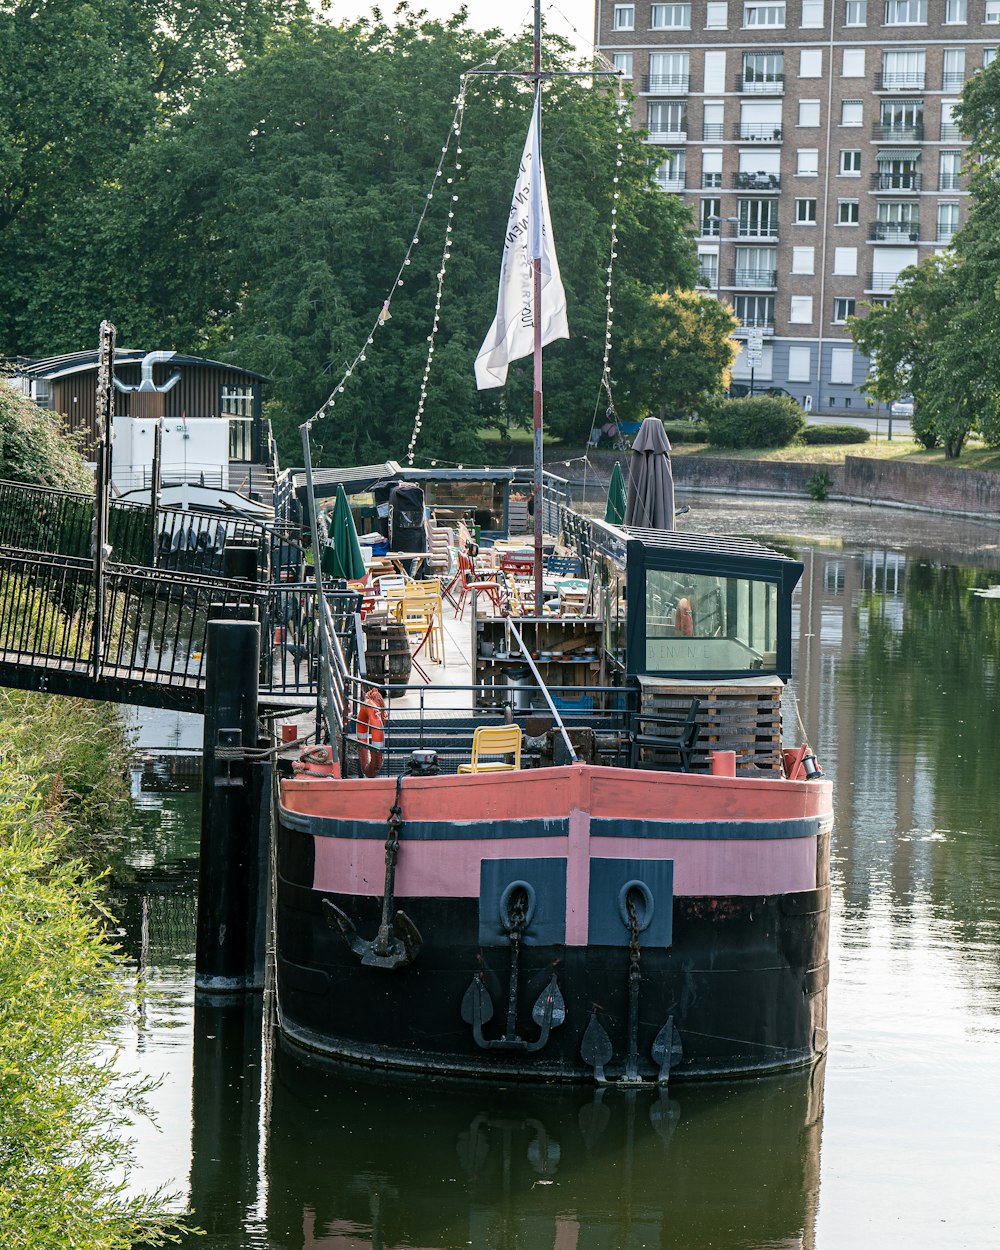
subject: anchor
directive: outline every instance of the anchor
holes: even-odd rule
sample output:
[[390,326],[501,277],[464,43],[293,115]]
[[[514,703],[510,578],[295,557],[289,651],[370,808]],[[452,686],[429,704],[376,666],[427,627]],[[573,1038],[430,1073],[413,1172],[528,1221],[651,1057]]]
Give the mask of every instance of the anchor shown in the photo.
[[509,891],[505,924],[511,947],[511,955],[506,1026],[503,1035],[497,1039],[486,1039],[482,1027],[492,1019],[494,1008],[481,971],[475,975],[463,998],[461,1010],[462,1021],[472,1026],[474,1039],[479,1048],[535,1053],[547,1044],[552,1029],[560,1026],[566,1020],[566,1006],[554,972],[533,1006],[532,1019],[541,1031],[533,1042],[522,1038],[518,1035],[516,1017],[520,945],[528,920],[528,892],[523,886],[517,886]]
[[[639,1018],[639,999],[641,976],[641,952],[640,933],[645,926],[639,922],[638,904],[642,903],[648,909],[652,906],[648,888],[637,882],[629,884],[623,891],[626,924],[629,934],[628,1011],[628,1049],[622,1074],[615,1083],[624,1086],[642,1085],[644,1081],[640,1068],[638,1040]],[[609,1035],[598,1017],[598,1010],[595,1006],[581,1042],[581,1056],[594,1070],[596,1082],[601,1086],[609,1082],[604,1070],[613,1057],[613,1046]],[[671,1015],[658,1032],[651,1047],[651,1056],[658,1069],[657,1084],[664,1085],[668,1083],[671,1069],[677,1066],[682,1057],[681,1038]]]
[[328,899],[323,900],[323,911],[327,924],[340,932],[350,949],[365,967],[392,970],[408,966],[414,962],[422,946],[422,938],[419,931],[404,911],[398,909],[390,922],[394,904],[394,881],[399,848],[399,832],[403,824],[400,803],[403,777],[399,775],[396,780],[395,799],[388,818],[388,835],[385,845],[385,878],[382,905],[381,923],[376,937],[370,942],[363,939],[346,913]]

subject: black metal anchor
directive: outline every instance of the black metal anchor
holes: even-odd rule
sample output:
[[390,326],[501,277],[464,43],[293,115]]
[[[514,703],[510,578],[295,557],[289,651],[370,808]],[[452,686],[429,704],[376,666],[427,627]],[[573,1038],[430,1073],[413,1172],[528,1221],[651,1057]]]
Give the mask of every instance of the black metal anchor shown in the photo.
[[521,1038],[517,1032],[516,1011],[519,974],[519,956],[521,939],[527,926],[528,896],[523,886],[511,890],[507,905],[508,914],[505,926],[511,946],[511,956],[506,1027],[502,1037],[493,1040],[483,1037],[483,1026],[493,1018],[494,1008],[481,971],[475,975],[463,998],[461,1010],[462,1021],[472,1026],[474,1039],[479,1047],[531,1053],[539,1051],[547,1044],[552,1029],[560,1026],[566,1020],[566,1007],[554,972],[533,1006],[532,1019],[541,1031],[534,1042]]
[[347,914],[328,899],[323,900],[323,912],[328,925],[338,930],[363,966],[389,970],[408,966],[414,962],[422,946],[422,938],[418,929],[402,910],[397,910],[389,923],[394,906],[394,878],[399,849],[399,832],[403,824],[400,801],[403,777],[399,775],[396,780],[395,799],[388,818],[388,835],[385,845],[385,878],[382,905],[381,923],[376,937],[370,943],[361,937]]

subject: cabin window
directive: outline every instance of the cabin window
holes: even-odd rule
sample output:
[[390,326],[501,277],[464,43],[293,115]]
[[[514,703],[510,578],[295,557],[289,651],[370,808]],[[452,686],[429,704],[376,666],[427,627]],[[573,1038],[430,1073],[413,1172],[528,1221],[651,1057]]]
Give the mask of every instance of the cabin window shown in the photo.
[[231,461],[249,461],[253,459],[252,440],[253,402],[253,387],[221,387],[220,406],[221,416],[229,419],[229,457]]
[[771,582],[655,569],[646,573],[646,643],[645,672],[745,672],[749,670],[775,671],[777,660],[777,585]]

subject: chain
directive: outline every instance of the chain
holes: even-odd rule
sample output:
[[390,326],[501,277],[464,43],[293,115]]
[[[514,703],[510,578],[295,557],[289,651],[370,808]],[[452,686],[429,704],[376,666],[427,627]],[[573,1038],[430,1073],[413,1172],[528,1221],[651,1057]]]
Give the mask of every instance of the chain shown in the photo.
[[399,847],[399,831],[403,824],[401,809],[401,792],[403,777],[400,773],[396,779],[396,786],[394,802],[390,810],[387,823],[388,835],[385,845],[387,867],[395,863]]
[[640,932],[635,903],[636,891],[632,888],[628,893],[625,900],[629,931],[629,978],[630,982],[639,980],[640,972]]

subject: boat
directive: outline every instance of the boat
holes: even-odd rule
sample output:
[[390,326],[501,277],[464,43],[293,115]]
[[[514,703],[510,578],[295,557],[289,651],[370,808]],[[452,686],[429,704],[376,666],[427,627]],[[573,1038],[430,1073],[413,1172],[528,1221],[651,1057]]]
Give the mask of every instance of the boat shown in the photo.
[[[322,645],[321,742],[279,761],[276,786],[275,979],[279,1025],[288,1045],[336,1061],[451,1078],[657,1086],[676,1079],[751,1075],[811,1064],[826,1050],[831,789],[811,748],[782,729],[782,701],[792,671],[793,599],[803,565],[756,542],[601,521],[574,509],[567,484],[541,469],[541,257],[533,258],[536,449],[531,535],[512,534],[509,513],[492,519],[493,568],[472,564],[473,545],[458,553],[459,579],[427,616],[404,614],[416,675],[408,685],[369,670],[363,636],[375,598],[356,588],[319,585],[317,624]],[[408,471],[391,464],[335,471],[361,513]],[[576,583],[565,593],[553,571],[572,564]],[[409,492],[443,487],[428,470]],[[303,427],[307,482],[314,485],[307,425]],[[536,126],[540,78],[536,22]]]

